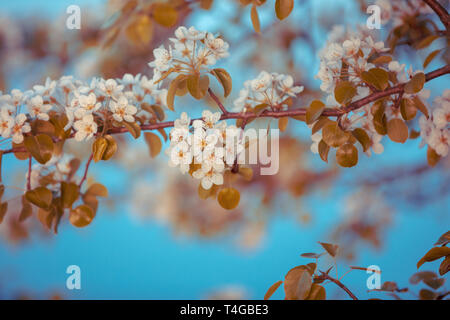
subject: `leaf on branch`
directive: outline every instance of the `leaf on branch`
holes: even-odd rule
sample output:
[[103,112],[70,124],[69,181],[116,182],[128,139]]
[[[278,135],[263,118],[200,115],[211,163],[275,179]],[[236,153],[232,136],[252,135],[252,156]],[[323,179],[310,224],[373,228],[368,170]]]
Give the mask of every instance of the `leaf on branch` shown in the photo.
[[216,68],[211,71],[211,74],[215,76],[222,86],[224,90],[224,97],[228,97],[232,90],[232,79],[228,72],[224,69],[220,68]]
[[179,85],[182,81],[186,81],[187,77],[186,75],[180,74],[173,80],[171,82],[169,86],[169,87],[166,100],[167,105],[170,110],[174,111],[174,99]]
[[428,55],[424,61],[423,66],[425,68],[427,67],[442,50],[443,49],[437,49],[439,50],[435,50]]
[[330,146],[335,148],[340,146],[347,142],[349,138],[350,134],[342,130],[339,126],[337,122],[333,121],[331,121],[331,122],[325,125],[322,130],[322,136],[325,143]]
[[105,138],[107,142],[107,146],[103,154],[102,159],[102,160],[106,161],[110,159],[115,153],[117,150],[117,144],[114,139],[111,135],[105,135],[104,138]]
[[268,300],[273,294],[280,286],[283,282],[284,281],[279,280],[270,287],[264,296],[264,300]]
[[335,257],[339,248],[339,246],[334,244],[319,242],[321,245],[327,252],[329,254],[333,257]]
[[435,246],[448,245],[446,244],[450,243],[450,231],[448,231],[442,235],[434,245]]
[[106,150],[108,146],[108,141],[103,137],[98,137],[94,142],[92,146],[92,150],[93,158],[94,162],[99,162],[103,157]]
[[62,182],[61,185],[61,200],[63,208],[71,208],[73,204],[78,198],[79,194],[79,190],[78,186],[74,183],[70,182]]
[[330,148],[324,141],[325,140],[321,140],[319,143],[318,147],[318,151],[321,159],[325,162],[328,163],[328,155]]
[[437,154],[435,150],[429,146],[428,145],[427,154],[427,160],[428,164],[432,167],[436,166],[436,164],[440,161],[441,157],[441,156]]
[[24,194],[22,197],[22,207],[21,212],[19,216],[19,222],[23,222],[24,221],[32,215],[32,207],[30,203],[26,198]]
[[47,162],[51,159],[54,147],[53,141],[51,137],[45,134],[39,134],[36,136],[29,136],[25,137],[24,142],[25,147],[30,154],[41,164],[45,164]]
[[108,197],[108,192],[107,188],[103,185],[99,183],[95,183],[91,185],[85,193],[85,196],[106,197]]
[[240,199],[240,195],[239,191],[233,188],[225,188],[221,190],[220,191],[218,195],[218,201],[221,206],[225,209],[227,210],[231,210],[237,207],[239,203]]
[[407,98],[405,98],[401,100],[400,104],[400,108],[401,114],[403,119],[407,121],[414,119],[417,113],[417,108],[416,108],[414,103],[411,99]]
[[409,134],[409,131],[407,126],[403,120],[399,119],[392,119],[387,122],[387,133],[389,137],[392,141],[400,143],[404,143],[408,138]]
[[151,158],[155,158],[160,152],[162,148],[162,143],[160,138],[155,134],[151,132],[144,132],[144,137],[149,149],[149,151]]
[[423,73],[419,73],[415,75],[405,84],[404,91],[409,94],[414,94],[419,92],[422,90],[426,80],[425,74]]
[[290,118],[286,117],[283,117],[278,119],[278,126],[280,131],[282,132],[286,131],[288,123],[288,119]]
[[373,68],[368,71],[366,71],[362,72],[361,76],[362,80],[378,89],[379,90],[384,90],[388,87],[389,83],[389,74],[384,70],[380,68]]
[[135,139],[139,138],[141,134],[141,129],[139,125],[135,122],[131,122],[123,121],[122,123],[127,129]]
[[306,122],[307,124],[311,124],[318,120],[325,108],[325,104],[321,101],[319,100],[316,100],[312,101],[309,107],[306,111]]
[[440,265],[439,270],[439,274],[442,276],[448,272],[450,271],[450,256],[447,256],[442,262]]
[[434,261],[443,257],[450,255],[450,248],[445,246],[443,247],[437,247],[433,248],[426,253],[419,261],[417,264],[417,268],[421,268],[419,267],[426,262],[429,262]]
[[318,284],[314,283],[313,283],[309,294],[306,300],[326,300],[326,291],[324,287]]
[[279,20],[282,20],[289,16],[293,9],[294,5],[294,0],[276,0],[275,4],[275,8],[276,14]]
[[335,98],[337,102],[341,104],[345,104],[351,101],[353,97],[357,94],[357,91],[354,85],[350,82],[346,81],[342,81],[337,84],[334,91]]
[[43,209],[47,209],[50,208],[53,199],[52,192],[48,189],[44,187],[38,187],[34,189],[27,191],[25,194],[26,199],[33,204]]
[[152,11],[152,15],[155,21],[161,25],[167,27],[171,27],[175,25],[178,19],[178,13],[174,7],[170,4],[166,3],[155,3],[153,6]]
[[422,101],[418,96],[415,96],[413,99],[414,104],[416,108],[422,112],[427,118],[429,118],[429,114],[428,109]]
[[251,19],[253,26],[254,30],[258,33],[260,33],[260,22],[257,10],[256,5],[253,4],[251,8]]
[[372,144],[372,142],[369,136],[365,130],[361,128],[357,128],[352,131],[352,135],[356,138],[363,148],[364,153],[365,152],[369,149]]
[[152,39],[153,33],[153,25],[151,19],[147,15],[141,14],[135,16],[131,22],[127,27],[125,31],[128,39],[135,45],[148,45]]
[[91,223],[95,216],[95,214],[91,207],[87,205],[84,204],[77,207],[73,210],[70,212],[69,219],[69,220],[73,226],[80,228],[85,227]]
[[188,76],[187,81],[187,87],[191,96],[198,100],[202,99],[206,94],[207,91],[209,87],[209,77],[206,75],[201,76],[197,74],[193,74]]
[[8,206],[8,203],[6,202],[2,202],[4,203],[0,203],[0,224],[1,224],[4,218],[4,217],[6,214]]
[[286,300],[304,300],[309,294],[311,289],[312,283],[312,278],[306,266],[301,265],[292,269],[286,274],[284,283],[285,297]]

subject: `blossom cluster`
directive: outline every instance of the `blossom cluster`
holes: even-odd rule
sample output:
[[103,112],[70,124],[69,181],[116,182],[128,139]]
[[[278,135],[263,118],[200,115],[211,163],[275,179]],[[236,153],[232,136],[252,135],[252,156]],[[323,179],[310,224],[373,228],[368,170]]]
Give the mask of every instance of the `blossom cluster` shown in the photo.
[[181,26],[175,30],[175,38],[168,39],[174,44],[166,49],[163,45],[153,50],[154,57],[154,61],[150,62],[149,66],[154,69],[153,81],[159,81],[166,72],[175,71],[182,74],[194,74],[209,71],[209,67],[215,64],[219,60],[229,55],[228,49],[229,47],[228,43],[218,36],[208,32],[197,30],[193,27],[188,28]]
[[364,85],[360,85],[360,79],[361,73],[375,67],[376,66],[367,60],[374,52],[381,53],[389,51],[389,48],[385,48],[384,42],[380,41],[376,42],[371,36],[362,32],[348,32],[341,26],[337,26],[332,31],[325,47],[318,53],[321,60],[320,68],[316,77],[322,81],[320,88],[323,91],[330,94],[327,99],[328,104],[338,104],[334,99],[334,95],[332,95],[337,83],[344,78],[358,86],[358,94],[357,98],[365,96],[369,94],[369,88]]
[[[47,188],[53,191],[58,191],[60,187],[60,181],[67,181],[66,177],[70,176],[71,170],[71,160],[74,159],[71,155],[65,154],[63,155],[53,155],[51,159],[47,163],[43,164],[35,164],[31,167],[31,171],[26,173],[26,180],[30,182],[30,188],[34,189],[41,186],[41,181],[45,180],[47,184]],[[72,179],[75,177],[69,177]],[[49,176],[50,171],[51,175]]]
[[244,82],[244,88],[240,91],[239,96],[234,102],[235,108],[240,111],[245,111],[249,108],[264,104],[275,110],[280,110],[287,106],[287,99],[291,97],[294,98],[304,90],[304,86],[294,86],[293,76],[275,73],[269,73],[263,70],[258,76],[258,77],[252,80],[248,80]]
[[184,111],[180,118],[175,120],[174,127],[170,132],[170,145],[166,152],[169,157],[169,166],[174,167],[178,167],[183,174],[190,171],[192,165],[197,165],[192,173],[193,177],[201,181],[201,186],[208,191],[213,185],[223,185],[223,175],[226,169],[233,166],[244,149],[244,144],[242,138],[242,130],[233,125],[229,125],[224,121],[219,121],[221,116],[219,112],[215,113],[205,110],[202,114],[202,118],[192,121],[192,133],[190,129],[191,120]]
[[[19,144],[23,142],[25,133],[31,132],[30,122],[35,119],[48,121],[52,112],[58,112],[66,115],[68,120],[65,130],[72,128],[76,131],[74,138],[78,141],[87,140],[93,137],[98,131],[98,121],[105,122],[112,119],[118,122],[135,122],[137,117],[146,111],[140,107],[144,102],[162,106],[166,105],[167,90],[161,88],[146,76],[125,74],[122,79],[111,79],[93,78],[89,84],[75,79],[70,76],[64,76],[57,80],[46,79],[44,85],[36,85],[30,90],[23,92],[14,88],[9,94],[0,95],[0,135],[4,138],[11,138],[14,143]],[[154,116],[147,112],[148,117]]]
[[450,146],[450,90],[445,90],[442,97],[437,97],[434,101],[434,109],[430,118],[423,116],[419,117],[420,133],[422,140],[422,145],[427,144],[440,156],[444,157],[448,155]]

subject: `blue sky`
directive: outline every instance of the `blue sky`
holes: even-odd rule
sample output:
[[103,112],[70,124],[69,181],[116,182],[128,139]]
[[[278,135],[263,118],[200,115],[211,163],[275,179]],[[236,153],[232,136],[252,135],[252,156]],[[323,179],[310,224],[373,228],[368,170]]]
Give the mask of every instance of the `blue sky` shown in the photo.
[[[13,247],[0,242],[0,292],[12,293],[23,288],[42,295],[55,291],[62,293],[68,299],[200,299],[209,292],[231,285],[243,287],[251,298],[261,299],[270,285],[283,277],[290,268],[309,261],[300,257],[299,253],[319,250],[317,241],[326,241],[330,230],[337,223],[342,206],[341,195],[353,192],[348,186],[329,193],[327,199],[315,194],[307,199],[307,205],[314,209],[314,224],[310,227],[301,226],[291,217],[277,215],[270,223],[261,248],[248,252],[238,250],[229,238],[222,237],[204,240],[181,236],[175,237],[170,227],[136,220],[130,215],[128,206],[119,206],[115,212],[110,212],[105,205],[101,206],[94,223],[87,228],[77,229],[68,224],[63,225],[58,235],[44,241],[36,236],[25,246]],[[443,215],[434,214],[443,207],[428,206],[418,209],[398,207],[394,222],[384,240],[383,250],[378,252],[368,248],[361,250],[359,259],[352,264],[363,266],[378,265],[383,269],[383,280],[398,280],[400,285],[406,285],[410,274],[415,273],[415,265],[420,256],[430,248],[438,236],[447,231],[450,224],[448,209],[444,203]],[[418,140],[401,145],[386,142],[384,154],[375,158],[363,160],[359,169],[344,170],[343,178],[346,182],[367,169],[376,170],[392,162],[405,165],[424,162],[426,150],[417,148]],[[16,0],[0,3],[0,10],[15,15],[41,14],[52,18],[64,12],[69,4],[89,4],[94,6],[104,1],[47,1],[39,4],[35,1]],[[202,13],[193,16],[190,22],[199,28],[217,28],[217,15],[230,13],[230,9],[219,0],[214,14]],[[71,264],[79,265],[82,273],[82,289],[78,291],[68,291],[65,286],[67,275],[64,270]],[[364,286],[367,276],[364,272],[355,272],[345,278],[344,282],[360,297],[369,297]],[[109,169],[97,165],[94,174],[102,177],[101,182],[107,186],[114,186],[124,179],[123,175],[111,177]],[[313,75],[318,69],[318,60],[302,52],[298,61],[311,61],[308,71]],[[231,60],[229,68],[237,87],[246,79]],[[20,168],[11,156],[3,160],[4,172]],[[448,78],[433,85],[433,92],[448,88]],[[341,292],[329,285],[330,297],[345,297]],[[330,4],[325,1],[314,1],[315,12]],[[333,1],[333,5],[346,7],[351,12],[349,1]],[[263,26],[271,17],[262,10],[261,14]],[[296,13],[292,19],[301,19],[305,13]],[[250,77],[256,74],[257,70],[250,70]],[[273,296],[281,299],[281,292]],[[430,264],[430,269],[436,268],[436,264]],[[356,21],[342,21],[350,24]]]

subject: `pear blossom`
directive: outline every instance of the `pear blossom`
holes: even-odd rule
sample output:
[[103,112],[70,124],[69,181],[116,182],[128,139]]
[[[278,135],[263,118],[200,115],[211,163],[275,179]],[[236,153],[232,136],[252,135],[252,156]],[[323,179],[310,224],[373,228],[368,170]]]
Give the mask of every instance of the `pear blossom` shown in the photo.
[[175,38],[170,38],[171,44],[167,48],[163,45],[153,50],[154,60],[148,64],[153,70],[153,78],[154,82],[158,82],[162,79],[162,75],[169,70],[182,74],[198,74],[210,72],[209,67],[215,64],[219,60],[228,56],[228,49],[229,45],[222,39],[217,36],[207,32],[197,30],[193,27],[188,28],[181,26],[175,30]]
[[97,131],[97,124],[94,120],[94,116],[91,114],[87,114],[82,117],[82,119],[75,121],[73,126],[76,131],[75,138],[75,140],[79,141],[88,140],[92,138]]
[[244,88],[240,91],[239,96],[234,102],[235,109],[239,111],[254,107],[258,105],[266,104],[272,108],[281,109],[286,107],[286,100],[291,97],[295,97],[304,90],[304,86],[294,86],[294,81],[292,77],[293,76],[275,73],[269,73],[263,70],[256,79],[244,81]]
[[137,112],[137,108],[134,106],[129,104],[128,100],[125,96],[121,96],[116,103],[116,101],[111,101],[110,104],[110,109],[113,113],[113,117],[116,121],[120,122],[125,121],[129,122],[133,122],[135,121],[134,116]]
[[44,104],[42,97],[38,95],[34,97],[29,101],[28,106],[29,114],[33,117],[35,117],[41,120],[48,121],[49,117],[48,113],[52,107],[50,104]]
[[11,117],[7,108],[2,108],[0,112],[0,135],[4,138],[9,138],[10,136],[12,127],[14,123],[14,118]]
[[31,129],[30,124],[26,122],[27,118],[25,114],[21,113],[22,114],[19,114],[15,117],[13,127],[12,125],[11,131],[12,141],[17,144],[19,144],[23,142],[24,138],[23,133],[27,133],[31,131]]
[[218,171],[211,167],[208,171],[208,169],[203,169],[203,168],[198,170],[193,173],[193,178],[201,180],[201,185],[203,189],[208,190],[214,185],[222,185],[223,183],[223,176],[222,172]]

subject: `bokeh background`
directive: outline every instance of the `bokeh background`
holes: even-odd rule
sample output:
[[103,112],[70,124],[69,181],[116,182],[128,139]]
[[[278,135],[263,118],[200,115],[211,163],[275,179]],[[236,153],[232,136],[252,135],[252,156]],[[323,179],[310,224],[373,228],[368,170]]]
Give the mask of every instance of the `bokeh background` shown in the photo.
[[[6,218],[0,228],[0,298],[123,299],[195,299],[228,297],[232,298],[261,299],[271,284],[282,279],[290,268],[310,261],[299,256],[304,252],[320,252],[318,241],[338,243],[344,255],[337,261],[340,276],[352,265],[363,266],[378,265],[382,270],[382,281],[396,281],[400,287],[409,285],[407,280],[416,270],[416,262],[450,226],[449,165],[446,159],[437,168],[427,169],[425,148],[418,148],[420,140],[411,140],[402,145],[383,140],[385,153],[361,158],[356,168],[338,170],[333,163],[327,165],[309,151],[310,131],[303,123],[292,121],[282,141],[282,166],[278,177],[243,186],[240,208],[232,213],[221,210],[215,202],[196,199],[194,181],[184,179],[166,165],[167,159],[162,153],[156,160],[150,159],[144,142],[123,138],[123,150],[114,163],[95,164],[90,171],[92,178],[108,187],[111,198],[102,202],[94,222],[86,228],[77,229],[64,220],[57,235],[46,233],[38,223],[29,222],[25,228]],[[0,2],[0,84],[4,92],[16,88],[24,90],[50,76],[54,78],[69,74],[85,80],[93,76],[120,77],[125,73],[152,75],[146,63],[152,60],[152,48],[164,43],[174,29],[155,27],[152,42],[145,46],[137,46],[120,36],[111,46],[99,46],[105,35],[99,28],[121,5],[120,1],[90,0],[27,1],[16,0]],[[293,14],[282,23],[276,20],[272,4],[258,8],[263,29],[262,36],[256,36],[250,23],[250,7],[242,8],[232,0],[215,0],[211,10],[187,10],[180,19],[181,24],[222,34],[230,44],[230,56],[220,65],[228,70],[233,79],[233,93],[225,102],[230,107],[244,81],[253,78],[262,70],[292,74],[306,89],[297,104],[305,105],[314,97],[320,97],[319,80],[313,79],[319,68],[318,51],[325,43],[332,26],[338,24],[355,28],[367,19],[358,1],[297,1]],[[353,271],[342,280],[360,298],[392,298],[387,294],[368,292],[366,285],[367,274],[363,271]],[[6,185],[23,186],[26,165],[5,155],[2,166]],[[66,9],[71,3],[81,6],[82,30],[65,29]],[[66,287],[66,268],[73,264],[80,266],[82,275],[82,289],[69,291]],[[201,105],[188,98],[178,100],[177,114],[167,113],[172,120],[179,112],[186,111],[194,116],[209,106],[207,101]],[[406,48],[396,52],[398,59],[419,69],[426,54]],[[430,101],[449,87],[449,76],[426,84],[432,91]],[[330,298],[347,298],[343,292],[328,283],[327,292]],[[71,151],[87,157],[89,146]],[[429,71],[444,64],[438,58],[430,66]],[[376,33],[383,39],[387,36],[388,26]],[[20,190],[8,190],[10,198],[18,197]],[[428,264],[425,269],[436,270],[438,264]],[[283,298],[282,289],[272,297]],[[405,293],[404,298],[414,298],[414,293]],[[321,268],[326,270],[329,262],[325,260]],[[291,182],[292,173],[299,178]]]

